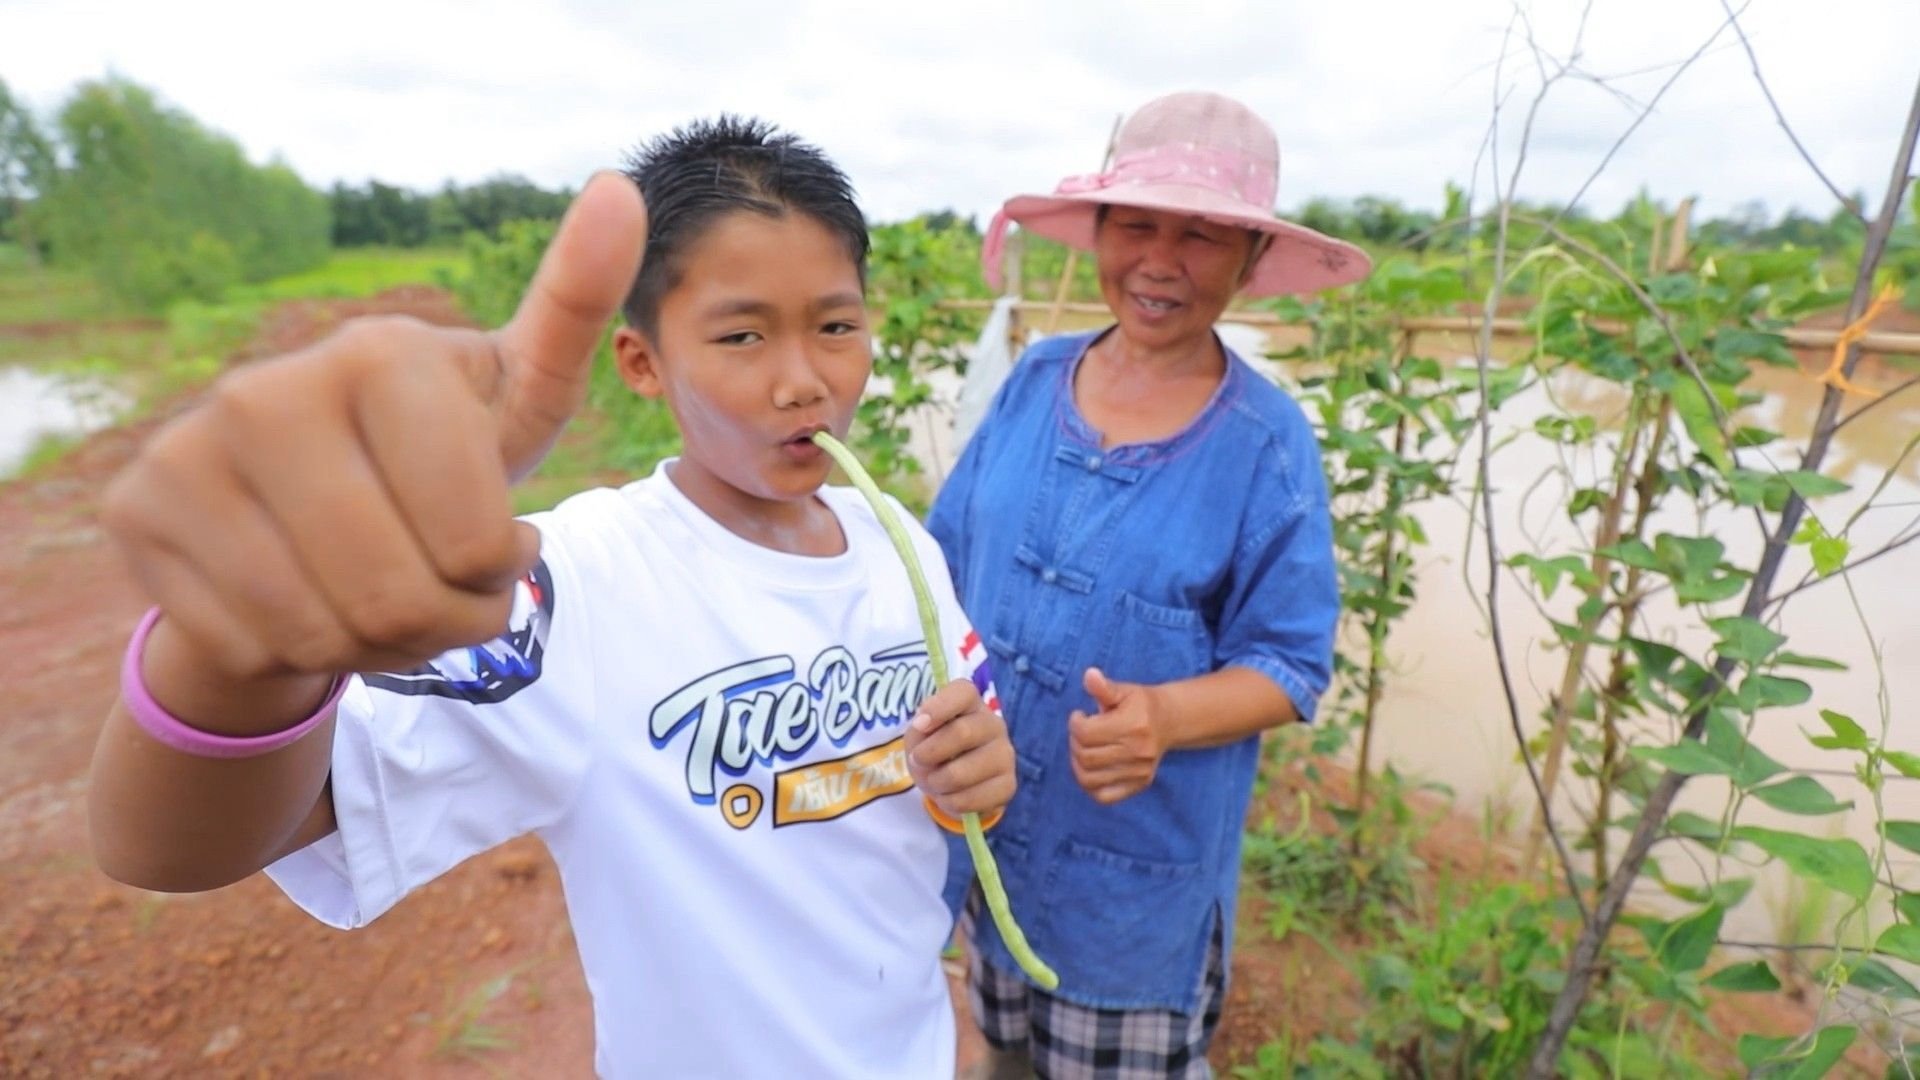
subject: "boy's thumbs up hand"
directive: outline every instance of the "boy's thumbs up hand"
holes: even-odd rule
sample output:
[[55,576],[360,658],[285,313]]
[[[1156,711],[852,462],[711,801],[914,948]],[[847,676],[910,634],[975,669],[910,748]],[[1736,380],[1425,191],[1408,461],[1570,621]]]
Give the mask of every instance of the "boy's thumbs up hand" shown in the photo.
[[536,465],[584,399],[592,359],[601,334],[631,288],[642,255],[647,229],[646,209],[635,184],[620,174],[602,173],[588,183],[567,212],[513,318],[492,335],[498,379],[490,379],[483,368],[475,388],[488,395],[499,423],[501,457],[514,478],[524,475]]
[[1069,741],[1074,774],[1085,791],[1097,801],[1109,805],[1137,794],[1151,783],[1167,747],[1166,724],[1158,687],[1114,681],[1097,668],[1088,668],[1082,682],[1099,709],[1093,716],[1076,709],[1069,718]]
[[[585,187],[562,222],[512,320],[494,333],[439,327],[400,317],[355,320],[306,350],[239,368],[219,380],[205,400],[150,440],[107,492],[102,520],[142,585],[167,614],[155,634],[180,635],[166,650],[228,680],[411,667],[446,650],[496,637],[507,625],[515,582],[538,559],[539,535],[513,519],[508,484],[535,466],[584,398],[594,346],[633,281],[645,243],[646,211],[635,185],[619,174],[601,174]],[[165,677],[152,686],[167,705]]]

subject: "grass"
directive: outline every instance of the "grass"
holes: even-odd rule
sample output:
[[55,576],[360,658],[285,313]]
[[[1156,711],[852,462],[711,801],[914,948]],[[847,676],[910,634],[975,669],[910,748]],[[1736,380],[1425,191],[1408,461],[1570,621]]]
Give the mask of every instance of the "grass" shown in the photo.
[[454,276],[464,271],[465,257],[459,249],[374,248],[337,249],[324,264],[311,270],[261,283],[242,285],[228,291],[228,302],[268,302],[312,298],[339,299],[369,296],[400,285],[421,284],[445,285]]
[[[465,258],[458,250],[365,248],[338,251],[317,268],[273,280],[236,286],[217,305],[186,301],[171,305],[162,316],[131,314],[112,305],[86,276],[54,268],[32,266],[18,246],[0,245],[0,364],[25,364],[79,380],[84,384],[111,384],[133,402],[121,421],[139,416],[160,400],[217,376],[229,355],[256,333],[264,315],[275,303],[297,299],[346,299],[370,296],[396,286],[414,284],[448,285],[462,270]],[[55,436],[36,445],[22,471],[39,471],[58,460],[73,441]],[[24,324],[33,326],[32,332],[7,332]]]
[[12,475],[18,477],[33,477],[43,472],[62,458],[79,444],[82,437],[67,433],[49,433],[40,435],[15,468]]
[[[353,248],[335,251],[324,263],[309,270],[263,282],[239,284],[228,290],[223,305],[261,305],[289,299],[366,297],[401,284],[444,284],[463,271],[465,260],[459,249]],[[0,327],[59,322],[82,324],[155,315],[125,309],[111,302],[85,274],[55,267],[32,265],[18,245],[0,244]]]
[[80,273],[33,265],[19,245],[0,243],[0,325],[100,319],[112,316],[115,312],[88,277]]
[[484,1019],[489,1007],[506,993],[514,981],[517,971],[510,971],[471,990],[463,996],[449,991],[445,1013],[434,1022],[436,1040],[434,1054],[443,1057],[470,1057],[496,1050],[511,1049],[515,1044],[514,1029]]

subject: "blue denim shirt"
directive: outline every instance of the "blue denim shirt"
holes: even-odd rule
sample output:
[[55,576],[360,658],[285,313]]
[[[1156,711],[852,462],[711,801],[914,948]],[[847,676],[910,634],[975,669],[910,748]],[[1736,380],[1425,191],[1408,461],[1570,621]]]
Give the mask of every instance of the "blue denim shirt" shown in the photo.
[[[1216,748],[1169,751],[1148,789],[1113,806],[1100,806],[1075,782],[1066,725],[1071,710],[1095,711],[1081,676],[1092,665],[1121,681],[1158,684],[1243,665],[1272,679],[1308,720],[1329,680],[1338,599],[1325,485],[1315,435],[1297,404],[1229,351],[1226,375],[1208,404],[1184,431],[1162,441],[1104,448],[1071,399],[1073,374],[1096,333],[1044,340],[1025,351],[933,504],[928,526],[946,553],[964,606],[985,642],[1018,758],[1019,793],[990,837],[1018,921],[1036,950],[1061,976],[1060,997],[1096,1008],[1195,1010],[1207,947],[1216,927],[1230,949],[1241,832],[1258,760],[1257,736]],[[1010,973],[1018,969],[989,921],[981,918],[975,940],[985,959]],[[949,898],[963,885],[972,864],[959,846]]]

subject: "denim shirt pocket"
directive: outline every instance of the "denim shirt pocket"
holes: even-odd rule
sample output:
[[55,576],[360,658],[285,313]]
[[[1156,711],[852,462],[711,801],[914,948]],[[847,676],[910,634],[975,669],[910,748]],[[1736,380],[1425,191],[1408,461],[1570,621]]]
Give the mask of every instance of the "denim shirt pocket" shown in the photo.
[[1105,1008],[1164,1008],[1184,1012],[1193,1009],[1191,987],[1201,959],[1194,948],[1213,898],[1200,861],[1148,860],[1068,838],[1061,844],[1048,872],[1047,894],[1054,899],[1045,912],[1047,942],[1073,943],[1078,955],[1067,959],[1073,974],[1073,997]]
[[1127,591],[1117,594],[1117,611],[1112,618],[1093,662],[1111,678],[1126,682],[1157,684],[1198,676],[1212,670],[1212,636],[1198,610],[1150,603]]

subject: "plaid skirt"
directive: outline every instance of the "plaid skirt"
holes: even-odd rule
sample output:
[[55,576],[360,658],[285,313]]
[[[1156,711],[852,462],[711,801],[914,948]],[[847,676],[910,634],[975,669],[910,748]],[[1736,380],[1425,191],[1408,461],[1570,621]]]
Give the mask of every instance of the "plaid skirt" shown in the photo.
[[[973,1016],[989,1044],[1003,1055],[1024,1055],[1040,1080],[1207,1080],[1213,1075],[1205,1053],[1220,1019],[1225,996],[1225,974],[1220,931],[1217,925],[1204,967],[1198,1009],[1191,1014],[1159,1009],[1120,1010],[1093,1008],[1060,999],[984,961],[969,948],[969,1001]],[[962,926],[969,941],[982,906],[976,889],[963,914]]]

